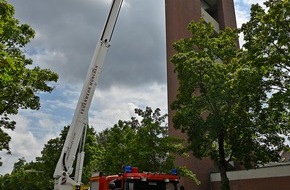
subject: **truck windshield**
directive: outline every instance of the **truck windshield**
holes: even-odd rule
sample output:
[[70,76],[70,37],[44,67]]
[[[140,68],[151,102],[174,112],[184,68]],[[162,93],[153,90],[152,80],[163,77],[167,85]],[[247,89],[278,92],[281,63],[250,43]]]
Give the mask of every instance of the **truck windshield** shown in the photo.
[[125,184],[125,190],[177,190],[177,184],[176,182],[172,183],[167,183],[163,181],[141,181],[137,180],[139,181],[127,181]]

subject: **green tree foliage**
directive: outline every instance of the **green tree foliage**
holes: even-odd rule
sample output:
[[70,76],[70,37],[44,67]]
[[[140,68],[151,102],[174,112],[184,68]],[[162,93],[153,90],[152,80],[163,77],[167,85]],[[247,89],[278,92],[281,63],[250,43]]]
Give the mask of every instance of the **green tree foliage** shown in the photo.
[[6,0],[0,0],[0,116],[1,114],[0,123],[0,151],[5,150],[9,151],[9,144],[11,137],[2,129],[15,129],[16,122],[10,120],[9,115],[13,115],[17,114],[19,109],[32,109],[34,110],[39,109],[40,105],[38,93],[41,92],[50,92],[54,89],[49,84],[49,82],[56,82],[58,78],[57,74],[47,69],[42,69],[38,67],[32,67],[32,60],[25,57],[24,50],[23,48],[27,45],[34,36],[35,32],[28,24],[20,24],[18,20],[14,18],[14,9],[12,5],[8,4]]
[[[14,168],[11,174],[7,174],[3,176],[0,177],[0,189],[5,189],[26,190],[36,189],[41,190],[48,190],[53,189],[48,187],[47,182],[45,179],[46,175],[43,171],[37,170],[39,168],[35,165],[38,163],[27,163],[25,159],[20,157],[19,161],[14,164]],[[34,168],[35,169],[30,169],[30,168]]]
[[125,165],[137,166],[140,171],[163,172],[167,172],[175,166],[173,164],[174,156],[168,153],[176,153],[180,148],[180,140],[168,136],[167,131],[168,128],[165,122],[167,115],[161,115],[160,110],[158,108],[153,111],[149,106],[145,110],[139,109],[134,109],[138,117],[133,117],[128,121],[120,121],[111,128],[104,131],[98,135],[98,140],[102,147],[104,154],[100,159],[97,169],[107,174],[111,174],[121,172],[123,171]]
[[253,5],[251,9],[251,16],[249,22],[242,25],[241,32],[243,32],[245,41],[244,48],[244,58],[251,66],[256,68],[257,70],[264,78],[262,85],[264,91],[268,92],[268,96],[262,100],[264,105],[263,109],[259,112],[263,112],[263,117],[260,119],[263,125],[267,125],[276,126],[276,128],[280,128],[281,132],[285,134],[289,137],[289,119],[290,117],[289,112],[290,104],[289,106],[290,98],[290,78],[289,74],[290,68],[290,55],[289,51],[290,47],[290,4],[289,0],[270,0],[264,3],[266,7],[265,10],[257,4]]
[[96,135],[97,135],[93,127],[91,127],[87,129],[87,132],[85,144],[85,153],[84,166],[83,170],[82,181],[84,184],[88,184],[90,178],[92,174],[95,170],[98,161],[98,157],[102,155],[103,153],[101,148],[100,150],[100,146],[97,141]]
[[[53,139],[49,140],[47,144],[45,145],[43,150],[41,151],[42,156],[36,159],[38,163],[40,163],[41,168],[38,169],[44,172],[46,176],[46,180],[51,183],[49,183],[51,188],[53,186],[53,182],[52,178],[56,165],[61,153],[69,128],[67,125],[62,131],[60,135],[60,137]],[[87,183],[95,167],[95,156],[97,152],[96,149],[96,139],[95,135],[96,135],[94,130],[92,127],[88,127],[87,132],[85,144],[85,152],[86,152],[85,156],[83,172],[82,181],[83,183]]]
[[[128,121],[120,121],[111,128],[105,130],[97,134],[92,127],[88,127],[85,144],[85,156],[82,180],[86,185],[91,175],[95,171],[100,171],[106,174],[116,174],[124,171],[124,166],[130,165],[139,167],[140,171],[161,172],[168,172],[174,168],[173,162],[174,158],[174,154],[169,153],[176,153],[182,149],[181,140],[167,136],[167,127],[165,121],[167,115],[161,115],[160,109],[153,110],[148,107],[144,110],[140,109],[134,109],[138,117],[133,117]],[[48,190],[53,188],[53,173],[62,150],[69,127],[65,127],[62,131],[59,137],[49,140],[41,152],[41,156],[36,158],[36,161],[27,163],[23,157],[15,164],[13,172],[4,176],[0,177],[0,189],[30,189]],[[183,174],[195,180],[195,175],[182,167]]]
[[177,100],[170,106],[176,111],[173,121],[176,128],[180,129],[188,135],[188,149],[198,158],[210,157],[218,163],[222,181],[222,189],[230,189],[226,172],[229,161],[235,161],[247,168],[258,167],[265,163],[278,160],[280,151],[286,148],[285,140],[282,134],[288,134],[289,130],[289,43],[290,39],[289,32],[289,1],[269,1],[265,3],[269,9],[266,13],[259,5],[252,6],[251,20],[242,27],[246,43],[242,49],[237,49],[238,30],[226,29],[217,34],[211,25],[206,23],[202,19],[199,23],[191,22],[188,27],[193,37],[180,40],[173,45],[177,52],[171,60],[175,67],[179,81]]
[[[47,144],[45,144],[40,157],[36,157],[36,161],[34,161],[27,163],[25,159],[21,158],[18,162],[14,164],[14,168],[11,174],[7,174],[1,177],[0,178],[0,189],[13,189],[18,190],[22,189],[27,190],[35,189],[40,190],[49,190],[53,189],[53,175],[56,165],[61,153],[62,149],[69,128],[67,125],[61,132],[59,137],[49,140]],[[97,143],[94,129],[90,126],[87,130],[86,142],[85,147],[86,151],[86,155],[84,163],[83,174],[83,182],[88,183],[90,177],[93,171],[94,171],[96,159],[95,158],[98,152],[95,150]]]

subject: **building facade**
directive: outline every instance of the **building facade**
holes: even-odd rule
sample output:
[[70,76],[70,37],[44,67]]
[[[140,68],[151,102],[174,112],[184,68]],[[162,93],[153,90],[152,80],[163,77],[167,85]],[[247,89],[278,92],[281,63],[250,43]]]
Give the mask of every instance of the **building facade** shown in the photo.
[[[267,165],[260,168],[253,169],[247,170],[231,171],[227,172],[228,177],[230,181],[230,185],[232,190],[282,190],[289,189],[290,185],[290,161],[284,162],[272,163]],[[219,173],[211,173],[210,177],[211,179],[211,185],[210,190],[219,190],[221,181]]]
[[[177,94],[178,84],[177,76],[174,72],[174,67],[170,60],[170,59],[175,53],[172,44],[182,38],[190,37],[190,33],[187,29],[188,24],[193,20],[197,21],[202,17],[207,22],[211,22],[217,32],[227,27],[236,28],[236,21],[233,0],[165,0],[166,28],[167,64],[168,104],[168,113],[169,135],[184,138],[186,138],[186,135],[174,129],[172,120],[174,113],[170,108],[171,103],[175,100]],[[217,167],[213,161],[209,159],[200,160],[193,157],[185,158],[179,156],[176,160],[176,165],[185,166],[195,173],[201,182],[201,184],[197,186],[191,180],[181,179],[181,184],[185,186],[185,190],[193,189],[206,190],[211,189],[210,173],[217,171]]]

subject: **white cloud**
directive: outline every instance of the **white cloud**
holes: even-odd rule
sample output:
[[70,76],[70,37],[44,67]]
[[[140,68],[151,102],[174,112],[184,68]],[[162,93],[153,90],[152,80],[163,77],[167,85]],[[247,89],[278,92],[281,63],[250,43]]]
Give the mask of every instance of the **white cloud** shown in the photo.
[[255,4],[259,3],[257,4],[263,5],[263,2],[265,2],[265,0],[243,0],[244,3],[250,5]]
[[31,120],[30,120],[26,117],[19,115],[17,115],[12,118],[18,123],[17,126],[14,131],[7,131],[7,132],[11,137],[10,149],[12,153],[11,155],[7,155],[6,156],[4,152],[1,152],[0,156],[2,157],[3,165],[3,167],[1,167],[1,171],[0,173],[5,174],[3,173],[11,172],[14,163],[18,161],[18,159],[23,157],[28,161],[34,160],[35,157],[40,155],[40,152],[44,143],[47,139],[42,139],[42,141],[39,141],[39,139],[36,139],[32,132],[28,130],[29,125],[31,125]]
[[98,132],[108,127],[112,127],[119,120],[130,120],[131,116],[136,116],[134,112],[134,108],[140,108],[144,109],[147,105],[153,109],[160,108],[162,113],[167,113],[167,90],[166,85],[160,85],[155,83],[151,85],[134,88],[130,88],[119,86],[115,86],[111,88],[104,91],[96,91],[92,104],[90,114],[90,125],[94,126]]
[[[236,1],[235,6],[235,10],[237,25],[238,28],[241,28],[242,24],[247,22],[248,20],[249,22],[249,17],[250,17],[249,13],[250,9],[250,6],[245,6],[245,5],[241,3],[237,3]],[[243,35],[244,34],[240,34],[239,43],[241,48],[243,44],[244,44]]]
[[237,23],[237,27],[240,28],[244,22],[245,24],[249,19],[249,9],[248,9],[245,7],[238,5],[236,6],[235,7],[235,11]]

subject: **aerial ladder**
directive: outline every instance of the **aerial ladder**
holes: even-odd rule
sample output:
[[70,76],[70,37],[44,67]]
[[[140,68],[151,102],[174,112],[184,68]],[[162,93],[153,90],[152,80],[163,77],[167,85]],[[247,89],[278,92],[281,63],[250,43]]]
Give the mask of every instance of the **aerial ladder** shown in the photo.
[[[84,141],[86,134],[86,129],[88,125],[88,113],[97,83],[98,79],[100,75],[105,57],[111,42],[112,36],[114,29],[123,1],[124,0],[112,0],[112,2],[109,13],[99,40],[95,49],[89,69],[87,74],[86,79],[81,92],[67,136],[59,159],[55,169],[54,176],[54,190],[72,190],[79,189],[82,184],[81,181],[84,158],[85,153],[83,149],[84,149]],[[77,160],[76,165],[75,176],[71,177],[74,170],[73,165],[77,153]],[[77,152],[79,148],[79,152]]]

